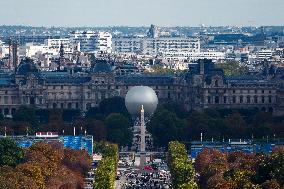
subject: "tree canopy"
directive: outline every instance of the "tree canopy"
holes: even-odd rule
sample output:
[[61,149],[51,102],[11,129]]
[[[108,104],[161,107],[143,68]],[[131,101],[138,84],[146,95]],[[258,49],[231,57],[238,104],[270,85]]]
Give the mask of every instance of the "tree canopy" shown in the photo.
[[1,139],[0,140],[0,166],[4,166],[5,165],[14,167],[23,161],[24,157],[24,150],[17,146],[17,144],[12,140],[7,138],[3,138]]

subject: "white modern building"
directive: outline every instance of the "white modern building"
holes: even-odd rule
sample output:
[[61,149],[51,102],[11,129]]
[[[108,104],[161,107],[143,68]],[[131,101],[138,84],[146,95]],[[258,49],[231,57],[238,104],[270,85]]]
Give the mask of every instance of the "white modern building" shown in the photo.
[[79,42],[80,44],[80,51],[83,52],[98,52],[100,51],[110,53],[112,50],[112,36],[111,34],[107,32],[87,31],[77,31],[71,33],[70,38],[71,42],[75,43]]
[[158,38],[144,37],[145,38],[134,37],[128,38],[130,37],[121,37],[117,38],[113,38],[113,52],[118,53],[135,53],[146,54],[150,55],[155,56],[162,53],[187,53],[200,52],[200,42],[198,38],[180,37],[162,37]]
[[222,52],[211,51],[207,52],[184,52],[180,51],[178,52],[165,52],[161,53],[161,57],[168,60],[182,61],[186,60],[191,61],[195,61],[201,59],[211,59],[212,61],[223,60],[226,58],[226,54]]
[[259,59],[268,59],[272,57],[273,53],[274,52],[270,49],[263,49],[259,51],[258,50],[257,57]]
[[112,44],[112,48],[113,52],[120,53],[141,53],[142,49],[143,38],[137,37],[116,37],[118,38],[113,38]]
[[58,55],[60,50],[61,45],[63,45],[65,55],[66,54],[71,54],[75,51],[73,50],[80,50],[79,46],[80,45],[76,43],[72,44],[69,38],[61,38],[59,39],[46,39],[44,42],[45,46],[47,46],[50,51],[51,52],[55,52],[56,55]]
[[22,57],[27,57],[32,58],[37,55],[40,54],[48,54],[50,53],[48,47],[48,46],[42,44],[38,44],[28,43],[26,45],[22,46],[19,47],[19,56]]
[[159,38],[145,38],[143,42],[143,54],[145,54],[156,55],[160,53],[171,52],[200,52],[200,41],[198,38],[180,37],[163,37]]

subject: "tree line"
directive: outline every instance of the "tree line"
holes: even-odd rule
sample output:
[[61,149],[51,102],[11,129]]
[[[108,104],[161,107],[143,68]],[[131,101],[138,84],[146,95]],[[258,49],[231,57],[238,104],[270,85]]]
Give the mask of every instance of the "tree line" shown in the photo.
[[33,135],[38,131],[57,132],[61,135],[73,135],[74,127],[77,135],[83,134],[93,135],[95,141],[108,141],[123,146],[130,146],[132,141],[131,122],[131,118],[126,109],[124,99],[119,97],[113,97],[115,98],[106,99],[101,102],[98,107],[91,108],[83,115],[80,110],[74,109],[36,109],[32,107],[22,106],[15,112],[12,119],[8,118],[4,118],[0,119],[0,132],[3,136],[6,129],[6,135],[24,135],[28,134]]
[[284,148],[277,148],[270,154],[251,154],[240,152],[227,153],[223,153],[217,150],[211,149],[204,149],[197,157],[194,164],[195,170],[198,176],[197,180],[200,188],[205,189],[241,189],[245,188],[260,189],[280,189],[284,187]]
[[[267,137],[270,141],[275,139],[284,138],[284,116],[274,116],[270,113],[266,112],[262,112],[254,109],[206,109],[202,111],[186,111],[181,104],[171,102],[160,104],[148,123],[146,124],[147,130],[151,133],[154,140],[154,145],[158,147],[167,147],[168,142],[176,140],[188,143],[194,140],[200,140],[200,133],[203,133],[203,140],[212,140],[212,138],[219,141],[231,139],[241,139],[267,140]],[[51,131],[66,135],[73,135],[73,128],[76,127],[76,134],[84,134],[93,135],[95,141],[107,141],[118,144],[120,146],[130,146],[132,141],[132,120],[126,109],[124,99],[120,97],[114,97],[102,101],[98,107],[91,108],[84,114],[77,110],[48,109],[50,110],[37,109],[23,106],[18,109],[12,119],[4,119],[0,120],[0,133],[4,134],[5,126],[7,135],[20,135],[33,134],[37,131]]]
[[150,120],[147,125],[147,130],[152,134],[154,141],[154,145],[160,147],[165,147],[168,142],[175,140],[182,141],[186,143],[189,143],[194,140],[200,140],[201,133],[203,133],[203,140],[210,140],[219,141],[231,139],[248,139],[261,140],[265,141],[269,138],[269,141],[284,138],[284,116],[274,116],[270,113],[266,112],[262,112],[254,109],[206,109],[203,111],[194,111],[188,112],[184,110],[182,105],[174,103],[160,105]]

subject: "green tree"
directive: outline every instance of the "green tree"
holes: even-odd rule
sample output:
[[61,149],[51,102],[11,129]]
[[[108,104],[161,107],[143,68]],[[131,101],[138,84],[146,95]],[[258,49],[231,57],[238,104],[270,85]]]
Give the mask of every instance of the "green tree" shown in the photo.
[[119,113],[125,116],[126,117],[130,117],[125,105],[125,99],[121,97],[113,97],[111,98],[107,98],[100,102],[99,107],[102,114],[106,117],[110,114],[113,113]]
[[65,109],[64,111],[63,109],[62,117],[63,121],[71,123],[72,122],[79,118],[81,115],[81,111],[78,109]]
[[15,121],[22,122],[30,123],[34,127],[38,125],[38,121],[35,113],[35,109],[31,107],[23,106],[21,106],[16,112],[13,116],[13,120]]
[[194,170],[192,166],[192,162],[188,158],[186,149],[184,144],[182,144],[176,141],[171,141],[173,142],[169,142],[168,151],[168,162],[171,174],[173,188],[178,189],[197,189],[197,185],[194,178],[195,176]]
[[95,177],[94,188],[97,189],[103,189],[101,188],[108,189],[114,189],[114,183],[117,171],[118,155],[118,149],[117,145],[108,143],[103,143],[102,150],[103,157],[102,159],[99,163],[97,168],[95,172]]
[[223,69],[226,76],[234,76],[243,75],[248,72],[248,68],[244,66],[242,66],[239,62],[235,61],[226,61],[228,62],[220,63],[216,64],[216,67],[219,68]]
[[156,111],[150,121],[147,125],[147,130],[151,133],[154,140],[154,145],[159,146],[165,147],[165,145],[174,140],[183,140],[184,138],[183,129],[184,131],[185,125],[186,125],[184,120],[178,118],[176,114],[166,109],[162,108]]
[[255,179],[257,183],[261,184],[268,180],[272,180],[275,179],[283,188],[284,186],[284,151],[278,151],[270,155],[266,155],[264,159],[260,162],[258,167],[256,173]]
[[106,118],[105,123],[107,131],[107,140],[114,143],[118,144],[122,146],[126,146],[130,145],[132,141],[132,137],[131,126],[129,121],[126,117],[121,114],[116,113],[112,113]]
[[24,155],[24,151],[19,147],[17,145],[13,140],[7,138],[3,138],[1,139],[0,140],[0,166],[6,165],[15,167],[17,165],[23,161]]

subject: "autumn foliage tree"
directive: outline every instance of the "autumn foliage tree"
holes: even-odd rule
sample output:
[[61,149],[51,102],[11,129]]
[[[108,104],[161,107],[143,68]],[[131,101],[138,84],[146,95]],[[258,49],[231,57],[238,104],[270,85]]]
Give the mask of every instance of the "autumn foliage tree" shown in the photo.
[[36,189],[59,188],[78,189],[83,188],[84,181],[83,179],[86,172],[90,169],[91,159],[86,151],[81,151],[69,149],[64,149],[62,143],[56,142],[50,143],[40,142],[36,143],[27,149],[22,163],[17,164],[15,168],[7,166],[0,167],[0,188],[6,189],[10,188],[17,189]]
[[284,171],[284,150],[278,149],[271,154],[247,154],[242,152],[224,153],[217,150],[211,149],[205,149],[199,153],[194,164],[196,171],[199,176],[198,181],[200,188],[209,189],[215,188],[234,189],[252,188],[253,189],[279,189],[284,187],[283,179]]

